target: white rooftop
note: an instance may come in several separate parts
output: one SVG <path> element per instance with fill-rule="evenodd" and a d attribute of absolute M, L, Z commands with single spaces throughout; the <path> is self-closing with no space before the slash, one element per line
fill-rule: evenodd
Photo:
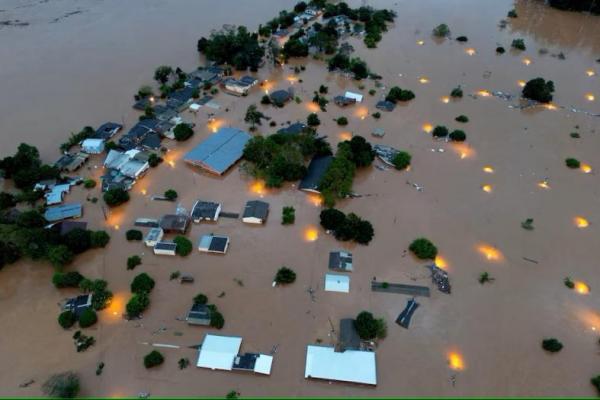
<path fill-rule="evenodd" d="M 333 274 L 325 274 L 325 291 L 349 293 L 350 287 L 350 277 L 345 275 Z"/>
<path fill-rule="evenodd" d="M 348 98 L 355 99 L 357 103 L 358 103 L 362 102 L 363 98 L 363 95 L 356 93 L 348 91 L 346 91 L 344 97 Z"/>
<path fill-rule="evenodd" d="M 348 350 L 341 352 L 335 352 L 334 347 L 314 345 L 309 345 L 307 348 L 307 354 L 305 372 L 305 378 L 312 378 L 348 382 L 377 385 L 376 362 L 375 353 L 370 351 Z"/>
<path fill-rule="evenodd" d="M 272 356 L 263 354 L 260 354 L 260 355 L 256 360 L 254 368 L 254 372 L 267 375 L 270 375 L 271 371 L 272 364 L 273 358 Z"/>
<path fill-rule="evenodd" d="M 197 363 L 197 367 L 207 368 L 215 370 L 215 369 L 231 371 L 234 360 L 238 353 L 241 346 L 242 338 L 240 337 L 215 335 L 207 333 L 200 349 Z"/>

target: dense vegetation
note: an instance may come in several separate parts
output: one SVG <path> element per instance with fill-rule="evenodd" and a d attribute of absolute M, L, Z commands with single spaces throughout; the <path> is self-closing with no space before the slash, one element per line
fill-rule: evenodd
<path fill-rule="evenodd" d="M 134 318 L 139 317 L 142 312 L 148 307 L 150 303 L 149 294 L 155 286 L 155 281 L 150 276 L 145 273 L 143 273 L 136 276 L 131 283 L 131 291 L 133 295 L 126 305 L 126 311 L 129 318 Z"/>
<path fill-rule="evenodd" d="M 6 157 L 0 160 L 0 169 L 5 179 L 13 179 L 15 187 L 24 191 L 31 191 L 34 185 L 41 180 L 50 179 L 57 179 L 60 175 L 58 169 L 50 165 L 42 164 L 38 150 L 35 146 L 31 146 L 23 143 L 19 145 L 16 155 Z"/>
<path fill-rule="evenodd" d="M 399 101 L 409 101 L 415 98 L 415 96 L 413 92 L 409 90 L 406 90 L 396 86 L 391 88 L 386 97 L 385 100 L 390 102 L 395 103 Z"/>
<path fill-rule="evenodd" d="M 186 256 L 190 254 L 192 252 L 193 246 L 192 242 L 186 237 L 184 236 L 176 236 L 173 240 L 173 241 L 176 245 L 176 254 L 180 255 L 181 256 Z"/>
<path fill-rule="evenodd" d="M 361 80 L 367 78 L 369 75 L 369 70 L 366 62 L 357 57 L 351 58 L 343 53 L 338 53 L 329 60 L 328 64 L 328 68 L 330 71 L 339 70 L 344 72 L 351 73 L 356 80 Z"/>
<path fill-rule="evenodd" d="M 337 240 L 346 241 L 353 240 L 361 244 L 368 244 L 372 239 L 374 235 L 374 230 L 372 224 L 368 221 L 362 219 L 353 213 L 346 215 L 341 211 L 333 208 L 324 209 L 320 214 L 320 222 L 324 229 L 333 231 L 334 235 Z"/>
<path fill-rule="evenodd" d="M 264 50 L 259 44 L 258 39 L 258 35 L 254 33 L 250 33 L 246 27 L 241 26 L 236 28 L 226 28 L 220 31 L 212 33 L 209 38 L 202 37 L 197 44 L 197 50 L 205 55 L 207 59 L 215 62 L 218 64 L 229 64 L 240 70 L 250 69 L 256 71 L 258 68 L 264 55 Z"/>
<path fill-rule="evenodd" d="M 593 14 L 600 14 L 600 3 L 596 0 L 549 0 L 548 4 L 552 7 L 557 8 L 562 10 L 575 11 L 584 11 L 589 12 Z"/>
<path fill-rule="evenodd" d="M 160 365 L 163 364 L 164 360 L 164 356 L 159 352 L 155 350 L 153 350 L 145 356 L 144 357 L 143 361 L 145 368 L 149 369 Z"/>
<path fill-rule="evenodd" d="M 382 318 L 376 319 L 371 312 L 363 311 L 358 314 L 358 315 L 354 323 L 356 329 L 361 339 L 366 340 L 370 340 L 376 338 L 382 339 L 386 336 L 387 332 L 387 327 L 384 319 Z"/>
<path fill-rule="evenodd" d="M 48 396 L 52 398 L 76 398 L 79 392 L 80 388 L 79 376 L 72 372 L 66 372 L 53 375 L 42 385 L 42 391 Z"/>
<path fill-rule="evenodd" d="M 543 103 L 547 103 L 552 101 L 553 97 L 553 93 L 555 89 L 553 81 L 547 81 L 542 78 L 538 77 L 527 82 L 523 89 L 522 94 L 523 97 L 529 99 L 537 101 Z"/>
<path fill-rule="evenodd" d="M 264 179 L 268 187 L 279 187 L 286 181 L 295 181 L 301 179 L 306 173 L 305 160 L 315 155 L 323 155 L 332 154 L 327 142 L 317 138 L 315 130 L 306 129 L 297 135 L 279 134 L 273 134 L 268 137 L 258 136 L 253 137 L 246 145 L 244 151 L 244 158 L 248 162 L 247 169 L 250 174 L 258 178 Z"/>
<path fill-rule="evenodd" d="M 351 192 L 353 180 L 356 168 L 365 167 L 370 165 L 374 159 L 374 152 L 370 144 L 362 136 L 356 135 L 349 141 L 345 141 L 338 144 L 338 149 L 334 158 L 324 175 L 319 185 L 319 188 L 323 196 L 324 204 L 329 207 L 335 204 L 336 199 L 347 197 Z"/>
<path fill-rule="evenodd" d="M 282 210 L 282 225 L 289 225 L 294 223 L 295 221 L 295 211 L 294 207 L 290 206 L 284 206 Z"/>
<path fill-rule="evenodd" d="M 278 284 L 289 284 L 293 283 L 296 279 L 296 273 L 291 269 L 287 267 L 283 266 L 277 272 L 275 278 L 275 282 Z"/>
<path fill-rule="evenodd" d="M 104 202 L 110 207 L 115 207 L 120 205 L 128 201 L 129 201 L 130 197 L 129 193 L 125 190 L 121 188 L 114 188 L 106 191 L 103 196 Z"/>
<path fill-rule="evenodd" d="M 414 240 L 409 247 L 409 249 L 417 258 L 422 259 L 435 259 L 438 251 L 436 247 L 432 242 L 425 238 L 419 238 Z"/>
<path fill-rule="evenodd" d="M 392 164 L 393 163 L 395 168 L 399 170 L 403 170 L 410 166 L 411 161 L 412 157 L 408 152 L 403 151 L 399 151 L 399 152 L 395 154 L 392 160 Z"/>
<path fill-rule="evenodd" d="M 544 339 L 542 342 L 542 348 L 547 351 L 553 353 L 558 352 L 563 348 L 563 344 L 558 340 L 554 338 L 550 338 L 548 339 Z"/>

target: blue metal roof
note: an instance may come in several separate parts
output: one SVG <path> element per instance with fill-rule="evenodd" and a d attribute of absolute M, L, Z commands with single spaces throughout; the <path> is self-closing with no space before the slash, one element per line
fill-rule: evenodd
<path fill-rule="evenodd" d="M 76 218 L 81 217 L 82 213 L 82 205 L 79 203 L 71 203 L 48 208 L 45 213 L 44 216 L 47 221 L 52 222 L 70 218 Z"/>
<path fill-rule="evenodd" d="M 244 148 L 246 144 L 251 138 L 249 134 L 239 129 L 226 127 L 221 129 L 217 132 L 206 139 L 184 156 L 185 161 L 209 170 L 211 172 L 221 175 L 226 171 L 242 157 Z"/>

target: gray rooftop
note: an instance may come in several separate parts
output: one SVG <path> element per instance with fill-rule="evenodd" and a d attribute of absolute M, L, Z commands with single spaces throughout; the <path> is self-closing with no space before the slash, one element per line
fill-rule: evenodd
<path fill-rule="evenodd" d="M 336 251 L 330 252 L 329 259 L 329 269 L 336 270 L 349 271 L 353 271 L 352 258 L 352 254 L 348 252 L 344 251 Z"/>
<path fill-rule="evenodd" d="M 302 190 L 315 192 L 319 192 L 319 186 L 322 178 L 326 171 L 333 160 L 333 156 L 330 155 L 326 156 L 315 156 L 311 161 L 308 167 L 307 173 L 301 181 L 299 185 L 299 189 Z"/>
<path fill-rule="evenodd" d="M 206 139 L 185 155 L 184 160 L 189 163 L 199 166 L 213 173 L 221 175 L 225 172 L 242 157 L 245 145 L 250 140 L 251 136 L 244 131 L 234 128 L 225 127 L 220 130 Z"/>
<path fill-rule="evenodd" d="M 269 204 L 265 202 L 257 200 L 247 201 L 243 214 L 243 218 L 252 218 L 252 217 L 263 220 L 267 218 L 269 210 Z"/>
<path fill-rule="evenodd" d="M 215 218 L 218 209 L 220 204 L 214 202 L 210 202 L 202 201 L 198 200 L 194 205 L 191 215 L 194 221 L 202 219 L 211 219 Z"/>
<path fill-rule="evenodd" d="M 47 221 L 52 222 L 70 218 L 77 218 L 82 216 L 82 205 L 79 203 L 70 203 L 72 204 L 67 204 L 51 207 L 46 210 L 44 217 Z"/>

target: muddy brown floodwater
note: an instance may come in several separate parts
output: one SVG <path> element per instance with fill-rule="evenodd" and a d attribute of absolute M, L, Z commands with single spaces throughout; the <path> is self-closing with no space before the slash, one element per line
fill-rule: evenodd
<path fill-rule="evenodd" d="M 113 237 L 108 249 L 81 255 L 73 266 L 87 276 L 105 278 L 116 297 L 110 308 L 100 314 L 100 323 L 88 331 L 98 342 L 85 353 L 76 353 L 69 333 L 57 325 L 58 302 L 75 292 L 56 290 L 51 283 L 51 266 L 23 261 L 0 270 L 0 320 L 4 328 L 0 345 L 0 396 L 40 396 L 42 382 L 55 371 L 74 370 L 82 376 L 82 396 L 135 396 L 142 391 L 157 396 L 223 396 L 232 389 L 244 395 L 331 396 L 593 396 L 590 378 L 600 373 L 598 362 L 600 319 L 599 226 L 600 119 L 571 109 L 599 113 L 600 92 L 600 17 L 551 10 L 538 1 L 516 0 L 517 17 L 502 30 L 497 24 L 513 6 L 512 1 L 370 1 L 371 5 L 398 11 L 398 19 L 376 49 L 367 50 L 357 38 L 349 41 L 382 79 L 383 84 L 413 89 L 416 99 L 375 121 L 370 115 L 384 90 L 345 110 L 330 103 L 319 130 L 334 145 L 351 134 L 410 151 L 414 157 L 410 172 L 370 169 L 358 173 L 353 189 L 366 197 L 339 202 L 341 210 L 355 212 L 373 223 L 376 235 L 369 247 L 338 243 L 319 228 L 317 241 L 305 240 L 305 229 L 318 225 L 319 207 L 293 186 L 258 193 L 237 167 L 220 179 L 183 165 L 182 155 L 213 131 L 205 113 L 185 116 L 197 123 L 196 136 L 186 144 L 167 143 L 170 161 L 151 171 L 134 188 L 131 202 L 114 210 L 105 222 L 99 204 L 85 203 L 85 218 L 94 229 L 107 229 Z M 254 28 L 294 1 L 180 1 L 52 0 L 44 2 L 4 0 L 0 20 L 21 20 L 29 26 L 0 26 L 0 155 L 10 155 L 21 141 L 36 145 L 48 163 L 58 157 L 58 143 L 82 127 L 116 119 L 131 127 L 137 116 L 131 108 L 132 96 L 140 85 L 151 82 L 154 67 L 166 63 L 189 70 L 198 64 L 195 40 L 224 24 L 244 24 Z M 224 257 L 195 253 L 185 258 L 156 257 L 141 244 L 125 242 L 124 233 L 137 217 L 156 217 L 173 210 L 174 204 L 149 200 L 170 187 L 180 193 L 180 203 L 189 209 L 197 198 L 222 202 L 224 210 L 239 211 L 248 199 L 262 197 L 272 205 L 268 224 L 255 228 L 224 218 L 217 224 L 194 225 L 189 235 L 195 243 L 201 234 L 213 232 L 231 235 L 231 249 Z M 378 386 L 373 388 L 303 379 L 306 344 L 332 341 L 329 323 L 366 309 L 388 320 L 388 336 L 377 348 Z M 200 343 L 208 329 L 187 326 L 175 318 L 184 316 L 194 294 L 205 292 L 227 318 L 222 333 L 243 336 L 242 351 L 268 352 L 277 345 L 271 377 L 188 368 L 180 372 L 176 360 L 187 356 L 195 364 L 197 352 L 189 347 Z M 406 303 L 406 296 L 370 292 L 370 280 L 430 284 L 423 264 L 401 252 L 418 236 L 428 236 L 438 247 L 454 289 L 450 296 L 433 290 L 431 298 L 422 299 L 408 331 L 393 322 Z M 279 109 L 258 106 L 278 123 L 305 119 L 313 92 L 324 82 L 333 96 L 346 89 L 359 90 L 357 83 L 327 72 L 322 63 L 305 59 L 306 71 L 296 76 L 289 65 L 282 69 L 264 68 L 259 74 L 276 88 L 293 87 L 304 102 Z M 555 105 L 568 108 L 521 110 L 508 108 L 511 103 L 495 97 L 469 96 L 483 90 L 519 94 L 519 82 L 540 76 L 556 82 Z M 322 288 L 329 250 L 345 247 L 355 253 L 350 294 L 325 293 Z M 146 271 L 158 281 L 143 320 L 129 323 L 121 318 L 133 275 Z M 242 127 L 246 106 L 258 103 L 263 91 L 257 87 L 246 99 L 218 94 L 217 125 Z M 422 127 L 427 124 L 463 128 L 469 137 L 464 147 L 433 141 Z M 151 349 L 144 342 L 182 345 L 182 349 L 163 349 L 167 362 L 158 369 L 144 370 L 141 359 Z M 294 268 L 298 281 L 286 288 L 271 288 L 272 277 L 281 264 Z M 455 36 L 467 35 L 468 43 L 433 40 L 430 29 L 445 21 Z M 524 37 L 528 50 L 496 56 L 494 48 Z M 549 355 L 539 347 L 544 337 L 557 337 L 566 345 L 559 354 Z M 567 289 L 561 281 L 568 275 L 592 288 L 587 296 Z M 565 168 L 563 159 L 573 156 L 592 166 L 591 174 Z M 194 285 L 182 286 L 168 277 L 175 270 L 196 276 Z M 280 226 L 282 206 L 296 207 L 296 224 Z M 102 159 L 95 156 L 81 175 L 99 177 Z M 144 263 L 133 272 L 125 270 L 126 257 L 140 253 Z M 441 100 L 457 85 L 462 85 L 466 97 L 446 103 Z M 75 189 L 68 201 L 101 194 Z M 486 270 L 496 280 L 481 286 L 476 278 Z M 345 114 L 350 124 L 342 130 L 332 119 Z M 586 217 L 590 225 L 582 230 L 573 223 L 576 216 Z M 519 223 L 533 217 L 536 230 L 524 231 Z M 375 126 L 386 129 L 382 140 L 369 136 Z M 471 121 L 461 127 L 453 118 L 465 113 Z M 102 376 L 94 375 L 99 361 L 106 364 Z M 424 186 L 424 192 L 417 192 L 407 181 Z M 26 389 L 18 386 L 32 378 L 36 382 Z M 571 131 L 579 131 L 581 140 L 568 137 Z M 375 85 L 364 81 L 364 94 Z M 306 290 L 316 289 L 314 303 Z M 537 186 L 547 178 L 547 188 Z"/>

